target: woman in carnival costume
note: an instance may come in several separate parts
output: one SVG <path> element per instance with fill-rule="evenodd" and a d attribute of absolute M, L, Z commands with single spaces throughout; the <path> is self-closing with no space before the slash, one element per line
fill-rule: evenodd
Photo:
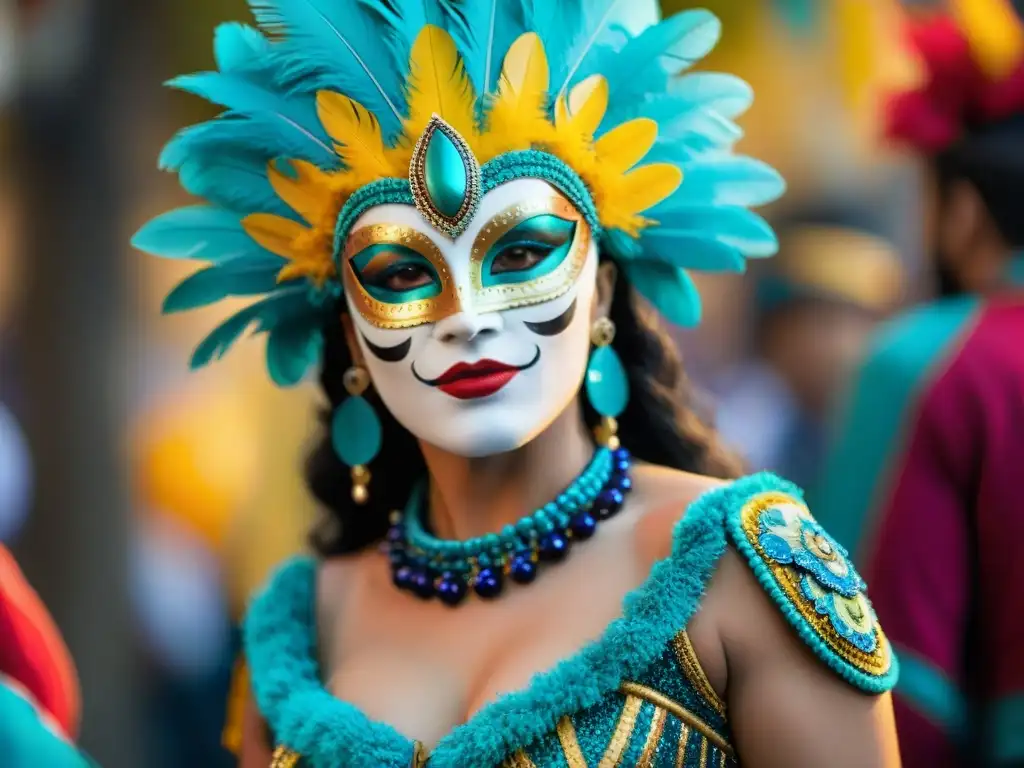
<path fill-rule="evenodd" d="M 281 385 L 295 384 L 316 367 L 329 404 L 326 433 L 309 466 L 310 486 L 328 511 L 311 556 L 287 562 L 249 606 L 244 643 L 251 688 L 240 745 L 245 766 L 663 766 L 884 766 L 897 764 L 888 692 L 896 678 L 896 662 L 846 555 L 812 518 L 795 486 L 768 474 L 721 482 L 732 466 L 680 400 L 681 365 L 657 327 L 649 305 L 677 324 L 696 324 L 700 305 L 687 269 L 742 271 L 746 258 L 771 255 L 777 243 L 768 226 L 745 208 L 777 198 L 783 183 L 769 167 L 727 151 L 740 134 L 732 120 L 751 103 L 746 84 L 723 74 L 677 74 L 706 55 L 720 36 L 719 22 L 707 11 L 686 12 L 641 30 L 621 23 L 635 2 L 251 0 L 260 29 L 226 24 L 215 35 L 219 71 L 178 78 L 172 84 L 228 108 L 224 116 L 178 134 L 161 158 L 206 205 L 173 212 L 146 224 L 134 241 L 144 252 L 210 262 L 168 296 L 165 310 L 184 310 L 236 295 L 267 295 L 218 327 L 194 352 L 193 366 L 218 358 L 251 326 L 266 334 L 268 372 Z"/>

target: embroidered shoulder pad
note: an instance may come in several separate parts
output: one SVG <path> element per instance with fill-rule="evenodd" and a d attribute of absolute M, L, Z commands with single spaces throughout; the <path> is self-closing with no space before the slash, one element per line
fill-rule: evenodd
<path fill-rule="evenodd" d="M 806 644 L 830 667 L 853 685 L 869 693 L 881 693 L 892 689 L 898 674 L 897 662 L 865 593 L 865 583 L 850 562 L 847 552 L 816 522 L 803 502 L 795 496 L 777 491 L 756 494 L 739 508 L 729 511 L 726 523 L 730 539 L 749 564 L 762 585 Z"/>

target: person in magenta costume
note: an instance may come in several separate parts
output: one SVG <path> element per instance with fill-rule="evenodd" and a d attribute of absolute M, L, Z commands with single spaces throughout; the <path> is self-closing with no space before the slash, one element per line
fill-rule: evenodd
<path fill-rule="evenodd" d="M 892 321 L 877 334 L 854 382 L 814 508 L 875 586 L 872 597 L 902 665 L 894 699 L 904 766 L 1018 766 L 1024 759 L 1024 615 L 1024 503 L 1018 490 L 1024 431 L 1024 225 L 1024 56 L 1004 63 L 999 72 L 985 66 L 979 40 L 948 17 L 916 20 L 910 30 L 928 74 L 922 87 L 893 98 L 888 113 L 889 136 L 920 154 L 926 167 L 927 227 L 941 296 Z"/>
<path fill-rule="evenodd" d="M 225 115 L 178 134 L 161 159 L 205 203 L 163 215 L 141 228 L 134 242 L 144 252 L 208 263 L 167 297 L 169 312 L 212 304 L 228 296 L 263 296 L 228 319 L 196 348 L 194 366 L 219 358 L 251 325 L 266 336 L 268 373 L 279 384 L 294 385 L 316 370 L 326 398 L 324 433 L 308 464 L 309 485 L 325 509 L 310 555 L 285 562 L 253 600 L 245 620 L 244 654 L 250 693 L 243 696 L 237 741 L 242 766 L 386 767 L 549 766 L 896 766 L 890 698 L 898 670 L 857 575 L 836 543 L 814 520 L 796 487 L 770 474 L 741 477 L 708 429 L 686 408 L 679 359 L 658 328 L 655 311 L 683 326 L 697 323 L 700 305 L 688 269 L 742 271 L 746 258 L 773 254 L 775 234 L 747 208 L 777 198 L 784 186 L 772 168 L 731 152 L 751 90 L 731 75 L 688 71 L 717 43 L 721 29 L 712 13 L 692 10 L 658 22 L 652 4 L 622 0 L 409 2 L 326 0 L 252 0 L 257 27 L 226 24 L 214 36 L 218 71 L 177 78 L 171 84 L 225 106 Z"/>

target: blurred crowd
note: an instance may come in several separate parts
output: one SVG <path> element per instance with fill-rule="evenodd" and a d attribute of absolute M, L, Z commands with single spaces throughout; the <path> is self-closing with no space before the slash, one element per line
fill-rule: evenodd
<path fill-rule="evenodd" d="M 316 511 L 304 488 L 300 465 L 315 422 L 316 392 L 281 394 L 259 374 L 260 350 L 241 350 L 215 369 L 189 375 L 183 361 L 210 315 L 160 320 L 159 299 L 182 274 L 181 265 L 136 257 L 127 237 L 147 216 L 181 202 L 185 195 L 152 169 L 160 145 L 181 126 L 208 116 L 193 100 L 156 88 L 172 74 L 210 67 L 209 31 L 215 21 L 246 17 L 244 0 L 156 0 L 142 4 L 77 0 L 0 0 L 0 542 L 11 548 L 53 612 L 80 666 L 85 707 L 84 743 L 109 766 L 231 766 L 220 737 L 244 598 L 279 559 L 300 549 Z M 740 147 L 780 168 L 792 191 L 766 214 L 780 235 L 780 254 L 741 275 L 699 279 L 707 314 L 701 328 L 677 337 L 704 413 L 753 470 L 770 468 L 815 493 L 836 413 L 876 326 L 934 290 L 922 240 L 921 200 L 916 169 L 880 141 L 879 94 L 902 84 L 912 69 L 900 52 L 896 4 L 880 0 L 664 0 L 665 11 L 705 6 L 722 16 L 727 35 L 708 65 L 750 79 L 758 97 Z"/>

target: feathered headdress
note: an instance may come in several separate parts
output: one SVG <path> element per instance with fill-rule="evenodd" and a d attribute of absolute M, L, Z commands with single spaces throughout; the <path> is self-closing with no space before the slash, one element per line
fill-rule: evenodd
<path fill-rule="evenodd" d="M 366 208 L 385 202 L 414 203 L 440 229 L 456 236 L 474 199 L 502 181 L 524 177 L 546 178 L 574 201 L 635 288 L 674 323 L 695 324 L 700 302 L 686 269 L 742 271 L 746 258 L 774 254 L 777 240 L 765 221 L 746 210 L 781 195 L 784 183 L 770 167 L 728 151 L 742 133 L 733 121 L 753 100 L 748 85 L 731 76 L 711 73 L 681 74 L 713 49 L 721 32 L 717 17 L 706 11 L 688 11 L 638 30 L 634 14 L 654 7 L 636 0 L 359 0 L 248 0 L 260 28 L 223 24 L 214 35 L 218 71 L 179 77 L 170 84 L 227 108 L 219 118 L 180 132 L 163 151 L 160 166 L 177 172 L 185 189 L 209 202 L 152 219 L 133 238 L 137 248 L 160 256 L 208 262 L 169 294 L 163 307 L 168 313 L 208 305 L 230 296 L 265 296 L 218 327 L 197 347 L 191 362 L 195 368 L 221 356 L 250 326 L 268 334 L 267 361 L 273 380 L 284 385 L 298 382 L 320 354 L 320 333 L 341 291 L 337 258 L 349 227 Z M 473 170 L 451 204 L 421 205 L 422 165 L 429 144 L 459 155 Z"/>
<path fill-rule="evenodd" d="M 908 25 L 909 40 L 922 65 L 924 77 L 919 88 L 894 96 L 889 102 L 886 118 L 888 136 L 895 141 L 929 153 L 940 152 L 953 144 L 969 131 L 1019 115 L 1024 115 L 1024 19 L 1007 0 L 954 0 L 952 16 L 929 14 L 912 19 Z"/>

